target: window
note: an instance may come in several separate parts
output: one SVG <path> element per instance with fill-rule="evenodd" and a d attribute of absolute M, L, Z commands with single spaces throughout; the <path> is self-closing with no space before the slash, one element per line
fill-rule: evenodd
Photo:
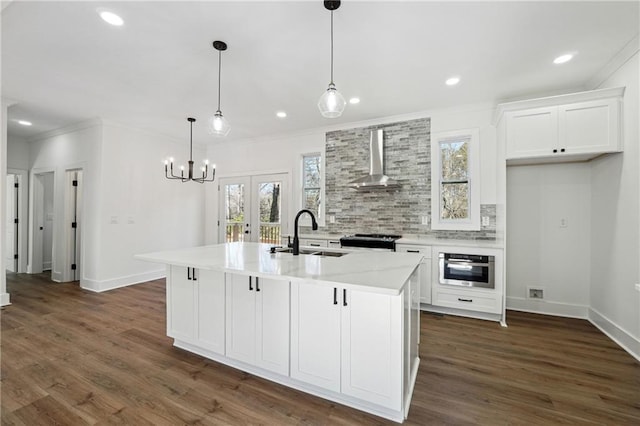
<path fill-rule="evenodd" d="M 322 159 L 319 153 L 303 155 L 302 168 L 302 207 L 311 210 L 319 221 L 322 216 L 323 207 L 322 204 Z"/>
<path fill-rule="evenodd" d="M 432 219 L 432 229 L 439 230 L 480 230 L 479 175 L 479 134 L 478 129 L 456 131 L 439 133 L 433 135 L 431 143 Z"/>

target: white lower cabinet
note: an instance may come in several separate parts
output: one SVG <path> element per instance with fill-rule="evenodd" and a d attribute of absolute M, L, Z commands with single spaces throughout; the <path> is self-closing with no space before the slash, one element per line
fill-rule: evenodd
<path fill-rule="evenodd" d="M 396 252 L 402 252 L 422 254 L 424 256 L 420 266 L 420 302 L 426 304 L 432 304 L 432 263 L 431 258 L 432 254 L 432 250 L 431 246 L 426 246 L 407 244 L 396 244 Z"/>
<path fill-rule="evenodd" d="M 167 324 L 168 336 L 189 343 L 195 344 L 206 349 L 219 354 L 225 354 L 225 296 L 224 273 L 216 271 L 204 270 L 189 267 L 171 266 L 169 279 L 167 281 Z"/>
<path fill-rule="evenodd" d="M 391 296 L 324 286 L 305 281 L 291 282 L 291 355 L 291 377 L 333 391 L 354 397 L 398 411 L 402 409 L 403 345 L 403 328 L 402 324 L 404 292 L 397 296 Z"/>
<path fill-rule="evenodd" d="M 284 375 L 289 375 L 289 281 L 269 279 L 228 273 L 226 277 L 226 356 Z"/>

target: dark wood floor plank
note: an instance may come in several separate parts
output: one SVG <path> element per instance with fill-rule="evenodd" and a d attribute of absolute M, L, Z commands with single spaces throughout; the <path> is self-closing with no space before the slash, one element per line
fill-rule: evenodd
<path fill-rule="evenodd" d="M 13 304 L 0 310 L 2 425 L 36 425 L 40 424 L 155 425 L 199 424 L 206 425 L 302 424 L 319 425 L 388 425 L 392 422 L 258 378 L 172 346 L 172 340 L 166 336 L 166 308 L 164 279 L 99 294 L 81 290 L 76 283 L 52 284 L 46 275 L 7 275 L 7 285 Z M 423 313 L 421 317 L 421 363 L 407 425 L 452 424 L 459 425 L 640 424 L 640 364 L 587 321 L 508 311 L 508 329 L 491 322 Z"/>

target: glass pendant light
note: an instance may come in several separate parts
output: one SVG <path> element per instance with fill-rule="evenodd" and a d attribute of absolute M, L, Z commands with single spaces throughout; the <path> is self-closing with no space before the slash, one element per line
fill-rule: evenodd
<path fill-rule="evenodd" d="M 341 2 L 338 0 L 329 1 L 325 0 L 324 3 L 325 8 L 331 12 L 331 79 L 327 89 L 318 102 L 318 107 L 322 115 L 327 118 L 335 118 L 340 117 L 346 106 L 346 102 L 344 98 L 336 88 L 333 79 L 333 11 L 339 8 Z"/>
<path fill-rule="evenodd" d="M 227 44 L 222 41 L 214 41 L 213 46 L 218 52 L 219 56 L 218 81 L 218 107 L 216 112 L 213 117 L 209 120 L 208 133 L 218 136 L 226 136 L 230 130 L 230 125 L 222 113 L 220 108 L 221 66 L 221 52 L 227 49 Z"/>

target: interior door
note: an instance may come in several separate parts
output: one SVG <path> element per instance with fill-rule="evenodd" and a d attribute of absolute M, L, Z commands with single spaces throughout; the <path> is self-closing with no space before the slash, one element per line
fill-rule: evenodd
<path fill-rule="evenodd" d="M 287 232 L 288 214 L 288 176 L 285 172 L 281 174 L 259 175 L 230 178 L 221 178 L 219 182 L 219 242 L 259 242 L 271 244 L 280 244 L 282 234 Z"/>
<path fill-rule="evenodd" d="M 5 244 L 6 252 L 6 267 L 7 271 L 14 272 L 18 271 L 17 257 L 18 251 L 18 225 L 17 221 L 18 215 L 18 188 L 15 186 L 17 182 L 17 176 L 13 174 L 8 174 L 6 184 L 6 218 L 7 222 L 6 227 L 6 240 Z"/>

